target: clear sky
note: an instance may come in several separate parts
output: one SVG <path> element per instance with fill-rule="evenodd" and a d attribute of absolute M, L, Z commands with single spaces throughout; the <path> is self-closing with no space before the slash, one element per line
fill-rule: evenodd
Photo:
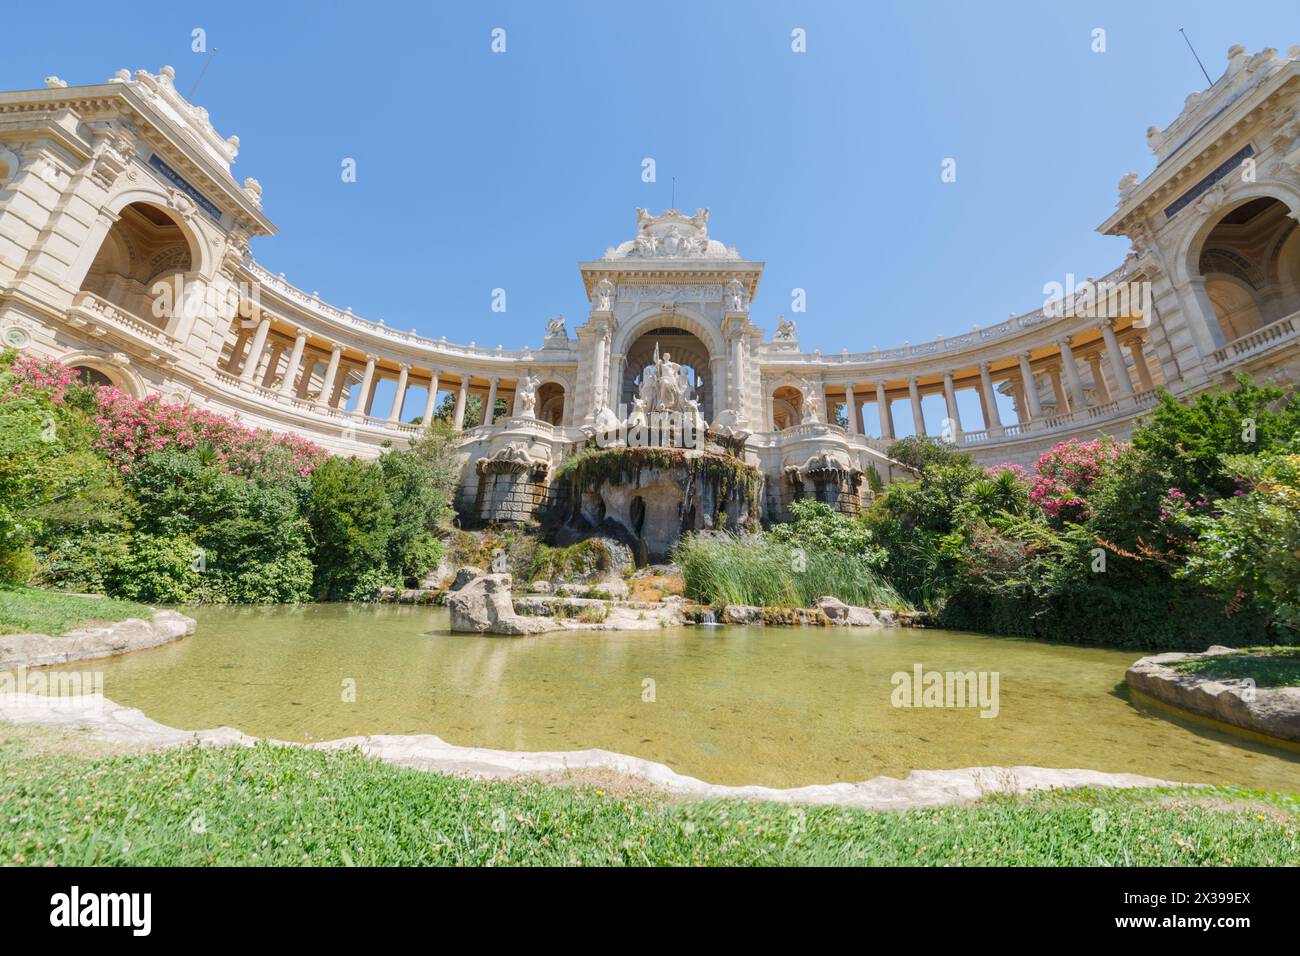
<path fill-rule="evenodd" d="M 219 133 L 242 138 L 234 174 L 261 180 L 267 214 L 281 233 L 252 243 L 259 262 L 305 289 L 386 324 L 487 346 L 540 346 L 546 317 L 564 312 L 572 329 L 586 318 L 577 264 L 634 235 L 634 208 L 668 208 L 675 176 L 678 208 L 710 207 L 710 235 L 768 265 L 751 317 L 770 333 L 796 287 L 806 290 L 807 312 L 796 315 L 802 347 L 830 352 L 892 346 L 989 324 L 1041 305 L 1044 282 L 1104 273 L 1122 260 L 1129 243 L 1093 232 L 1114 208 L 1120 176 L 1152 168 L 1144 130 L 1173 120 L 1188 93 L 1207 85 L 1177 29 L 1185 27 L 1213 79 L 1221 75 L 1230 44 L 1285 49 L 1300 40 L 1296 2 L 1234 3 L 801 3 L 648 2 L 318 3 L 12 3 L 0 22 L 0 88 L 35 88 L 52 73 L 72 84 L 101 83 L 119 69 L 176 67 L 178 89 L 187 94 L 209 63 L 194 101 L 208 109 Z M 207 55 L 191 52 L 194 28 L 206 30 Z M 507 312 L 491 312 L 492 289 L 505 288 Z M 943 159 L 956 159 L 957 182 L 941 182 Z M 491 52 L 491 31 L 505 29 L 506 53 Z M 343 159 L 356 159 L 357 182 L 342 182 Z M 1106 30 L 1106 52 L 1092 52 L 1092 30 Z M 806 53 L 791 51 L 795 28 L 806 30 Z M 655 160 L 657 182 L 641 181 L 646 157 Z"/>

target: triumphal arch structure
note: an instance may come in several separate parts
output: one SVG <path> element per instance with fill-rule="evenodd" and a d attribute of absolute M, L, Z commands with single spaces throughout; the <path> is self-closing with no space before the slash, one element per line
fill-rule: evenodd
<path fill-rule="evenodd" d="M 858 342 L 830 355 L 800 348 L 798 319 L 761 306 L 762 264 L 713 237 L 708 211 L 638 211 L 625 239 L 579 265 L 587 300 L 581 321 L 539 317 L 540 346 L 516 349 L 465 344 L 402 330 L 336 306 L 262 267 L 250 253 L 249 240 L 274 233 L 257 179 L 234 176 L 239 138 L 218 134 L 208 114 L 176 91 L 173 70 L 120 72 L 103 83 L 76 87 L 50 76 L 40 88 L 0 94 L 0 337 L 6 345 L 58 358 L 94 382 L 238 416 L 244 424 L 300 434 L 339 454 L 372 455 L 421 433 L 443 409 L 458 433 L 464 464 L 459 508 L 466 520 L 528 521 L 554 496 L 554 473 L 565 459 L 602 436 L 617 443 L 659 413 L 680 416 L 656 441 L 697 433 L 762 471 L 764 515 L 775 518 L 795 498 L 813 494 L 851 511 L 882 484 L 907 473 L 886 454 L 900 432 L 943 436 L 988 463 L 1030 464 L 1047 448 L 1068 438 L 1126 437 L 1162 388 L 1180 396 L 1231 382 L 1238 372 L 1291 385 L 1300 375 L 1300 49 L 1252 53 L 1234 45 L 1218 80 L 1190 96 L 1173 122 L 1147 130 L 1156 166 L 1147 176 L 1125 175 L 1101 232 L 1130 238 L 1132 251 L 1106 276 L 1026 283 L 1030 310 L 930 341 L 864 350 Z M 964 421 L 957 397 L 964 390 L 979 397 L 979 419 Z M 431 327 L 463 325 L 459 316 L 430 316 Z"/>

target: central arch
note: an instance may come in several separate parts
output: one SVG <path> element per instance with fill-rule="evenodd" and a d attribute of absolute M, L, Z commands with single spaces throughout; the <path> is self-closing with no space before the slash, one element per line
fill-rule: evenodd
<path fill-rule="evenodd" d="M 703 387 L 698 390 L 701 412 L 711 422 L 715 412 L 725 405 L 725 394 L 718 389 L 725 388 L 726 371 L 721 367 L 726 355 L 726 342 L 717 326 L 692 309 L 677 304 L 669 307 L 658 305 L 648 306 L 628 319 L 615 333 L 611 343 L 612 354 L 624 356 L 620 371 L 620 379 L 610 391 L 613 405 L 625 404 L 630 409 L 635 384 L 644 370 L 644 365 L 638 366 L 642 340 L 659 334 L 678 344 L 666 346 L 668 351 L 673 353 L 673 361 L 678 361 L 679 349 L 686 349 L 693 359 L 689 364 L 693 372 L 692 385 L 703 380 Z M 652 340 L 648 350 L 652 361 L 653 347 Z"/>
<path fill-rule="evenodd" d="M 706 345 L 692 332 L 682 328 L 666 326 L 648 329 L 630 343 L 625 355 L 621 389 L 616 402 L 624 408 L 632 408 L 634 398 L 639 394 L 647 370 L 653 368 L 656 353 L 680 365 L 685 373 L 686 381 L 706 420 L 713 420 L 713 390 L 711 357 Z"/>

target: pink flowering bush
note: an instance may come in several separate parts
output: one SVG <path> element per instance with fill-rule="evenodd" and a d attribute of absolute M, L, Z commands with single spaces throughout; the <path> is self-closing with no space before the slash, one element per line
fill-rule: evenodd
<path fill-rule="evenodd" d="M 166 403 L 157 394 L 138 400 L 114 387 L 86 387 L 74 372 L 58 361 L 29 354 L 8 352 L 8 393 L 11 397 L 38 396 L 61 406 L 73 391 L 81 398 L 90 397 L 90 402 L 77 401 L 78 406 L 89 412 L 98 434 L 95 447 L 125 475 L 149 453 L 169 449 L 182 451 L 206 446 L 211 448 L 217 465 L 227 473 L 268 481 L 292 477 L 307 478 L 326 456 L 325 450 L 301 437 L 245 427 L 230 417 L 180 404 Z"/>
<path fill-rule="evenodd" d="M 99 387 L 94 394 L 98 410 L 95 420 L 99 433 L 97 448 L 126 474 L 147 454 L 166 449 L 187 450 L 206 445 L 212 449 L 222 470 L 239 476 L 273 481 L 279 478 L 308 477 L 325 456 L 325 452 L 314 444 L 297 436 L 247 428 L 226 416 L 184 405 L 167 403 L 155 394 L 138 401 L 115 387 Z"/>
<path fill-rule="evenodd" d="M 10 386 L 10 393 L 14 398 L 34 393 L 48 396 L 55 404 L 61 404 L 68 389 L 79 382 L 77 374 L 55 360 L 26 354 L 20 354 L 12 360 L 8 370 L 13 376 Z"/>
<path fill-rule="evenodd" d="M 1012 463 L 1002 463 L 1000 464 L 988 467 L 985 471 L 986 476 L 990 478 L 997 478 L 1004 473 L 1009 473 L 1016 481 L 1025 482 L 1031 481 L 1031 477 L 1027 469 L 1020 465 Z"/>
<path fill-rule="evenodd" d="M 1122 454 L 1128 446 L 1106 438 L 1084 443 L 1074 439 L 1057 445 L 1039 458 L 1029 493 L 1030 501 L 1039 507 L 1048 517 L 1058 521 L 1078 523 L 1088 517 L 1086 497 L 1089 489 L 1105 468 Z"/>

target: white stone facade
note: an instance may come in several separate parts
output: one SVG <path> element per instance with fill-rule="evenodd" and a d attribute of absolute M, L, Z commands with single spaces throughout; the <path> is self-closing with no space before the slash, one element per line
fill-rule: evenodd
<path fill-rule="evenodd" d="M 724 431 L 749 433 L 744 454 L 767 474 L 769 514 L 779 512 L 802 473 L 837 468 L 892 477 L 898 472 L 885 456 L 897 414 L 911 415 L 916 431 L 947 436 L 986 462 L 1032 463 L 1045 448 L 1070 437 L 1127 436 L 1160 387 L 1181 395 L 1229 381 L 1237 373 L 1293 384 L 1300 368 L 1300 46 L 1283 55 L 1231 48 L 1225 73 L 1208 89 L 1190 96 L 1180 117 L 1147 135 L 1159 164 L 1145 180 L 1124 176 L 1117 208 L 1100 230 L 1132 239 L 1134 252 L 1102 280 L 1083 280 L 1043 308 L 932 342 L 829 355 L 800 350 L 796 324 L 780 317 L 769 334 L 750 314 L 764 268 L 709 235 L 708 212 L 637 212 L 635 235 L 580 267 L 591 311 L 570 335 L 562 318 L 549 320 L 539 349 L 490 349 L 407 333 L 330 305 L 260 267 L 248 254 L 249 237 L 273 234 L 257 180 L 233 178 L 238 139 L 217 134 L 206 113 L 176 92 L 172 70 L 121 72 L 102 85 L 73 87 L 51 77 L 43 89 L 0 94 L 0 335 L 5 343 L 54 357 L 138 396 L 153 392 L 239 417 L 245 424 L 295 432 L 337 453 L 377 454 L 383 442 L 417 435 L 431 418 L 438 391 L 456 394 L 455 424 L 462 425 L 468 395 L 484 399 L 485 423 L 463 431 L 463 507 L 479 498 L 509 500 L 512 517 L 546 496 L 547 475 L 602 418 L 624 418 L 655 346 L 683 365 L 701 414 Z M 955 393 L 966 388 L 980 396 L 983 421 L 961 421 Z M 947 412 L 942 424 L 924 420 L 921 398 L 942 394 Z M 382 377 L 396 382 L 396 400 L 373 408 L 374 387 Z M 1013 399 L 1018 421 L 1002 421 L 998 392 Z M 527 488 L 498 489 L 502 474 L 527 475 Z M 429 398 L 417 409 L 405 400 L 410 386 L 427 387 Z M 512 412 L 495 422 L 491 410 L 499 397 Z"/>

